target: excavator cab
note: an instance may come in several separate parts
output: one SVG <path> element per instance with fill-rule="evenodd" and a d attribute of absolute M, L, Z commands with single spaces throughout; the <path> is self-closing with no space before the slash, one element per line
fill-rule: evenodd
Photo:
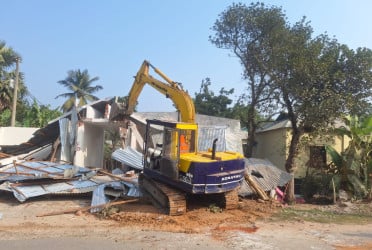
<path fill-rule="evenodd" d="M 196 154 L 197 136 L 197 125 L 195 124 L 172 122 L 156 120 L 147 120 L 147 125 L 144 152 L 145 158 L 145 170 L 150 169 L 159 173 L 160 175 L 165 176 L 174 180 L 178 180 L 179 176 L 179 172 L 183 167 L 180 165 L 184 162 L 180 160 L 181 156 L 188 154 Z M 153 142 L 152 135 L 160 132 L 162 135 L 162 142 Z"/>

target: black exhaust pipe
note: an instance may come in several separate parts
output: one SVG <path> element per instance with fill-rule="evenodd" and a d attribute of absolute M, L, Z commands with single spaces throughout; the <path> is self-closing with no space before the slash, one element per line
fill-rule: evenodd
<path fill-rule="evenodd" d="M 212 160 L 216 159 L 215 158 L 216 148 L 216 143 L 218 139 L 219 138 L 217 138 L 213 140 L 212 153 Z"/>

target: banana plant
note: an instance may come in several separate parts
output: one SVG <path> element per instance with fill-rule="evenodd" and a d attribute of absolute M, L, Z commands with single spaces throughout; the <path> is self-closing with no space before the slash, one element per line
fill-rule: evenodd
<path fill-rule="evenodd" d="M 344 120 L 346 127 L 334 129 L 338 135 L 347 136 L 351 139 L 347 148 L 343 152 L 339 153 L 331 146 L 326 146 L 326 152 L 330 155 L 334 172 L 334 181 L 338 187 L 351 191 L 355 197 L 365 198 L 368 194 L 368 189 L 371 185 L 369 176 L 372 172 L 372 116 L 361 119 L 355 116 L 344 117 Z M 371 195 L 371 190 L 369 194 Z"/>

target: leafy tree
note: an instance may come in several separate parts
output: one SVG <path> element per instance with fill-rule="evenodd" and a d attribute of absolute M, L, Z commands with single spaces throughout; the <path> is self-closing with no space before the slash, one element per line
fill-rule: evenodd
<path fill-rule="evenodd" d="M 4 72 L 4 80 L 0 82 L 0 99 L 2 104 L 0 106 L 0 112 L 4 112 L 8 110 L 11 115 L 14 90 L 10 80 L 15 78 L 15 71 L 10 72 Z M 16 116 L 16 126 L 22 126 L 22 122 L 24 117 L 23 110 L 27 109 L 28 104 L 28 100 L 30 94 L 27 88 L 24 83 L 24 76 L 22 72 L 19 73 L 18 91 L 16 107 L 17 111 Z M 6 114 L 2 119 L 1 126 L 9 126 L 11 117 L 8 119 Z"/>
<path fill-rule="evenodd" d="M 245 102 L 245 101 L 247 98 L 243 95 L 239 97 L 239 98 L 233 106 L 232 109 L 232 118 L 238 119 L 240 120 L 241 128 L 245 130 L 248 130 L 248 113 L 247 115 L 248 106 Z"/>
<path fill-rule="evenodd" d="M 195 93 L 194 101 L 196 112 L 201 114 L 232 118 L 232 108 L 228 106 L 232 104 L 232 100 L 228 97 L 234 92 L 234 89 L 226 90 L 224 88 L 220 88 L 219 95 L 215 95 L 213 91 L 209 89 L 211 82 L 209 78 L 202 80 L 202 81 L 199 93 Z"/>
<path fill-rule="evenodd" d="M 6 109 L 1 112 L 0 113 L 0 127 L 9 126 L 11 118 L 11 113 L 10 109 Z"/>
<path fill-rule="evenodd" d="M 243 77 L 247 81 L 248 89 L 248 93 L 243 95 L 248 99 L 247 111 L 248 145 L 246 152 L 247 157 L 251 157 L 255 140 L 255 133 L 258 126 L 255 115 L 258 113 L 272 114 L 277 107 L 269 100 L 275 95 L 275 89 L 271 87 L 272 79 L 269 77 L 270 73 L 267 67 L 268 63 L 274 55 L 272 52 L 282 38 L 280 35 L 286 24 L 285 17 L 280 8 L 274 7 L 267 7 L 262 3 L 253 3 L 248 6 L 240 3 L 236 4 L 234 3 L 218 16 L 219 18 L 211 29 L 216 33 L 209 40 L 219 48 L 228 49 L 238 58 L 243 68 Z"/>
<path fill-rule="evenodd" d="M 16 125 L 22 127 L 44 127 L 50 121 L 58 117 L 62 114 L 58 109 L 51 109 L 49 105 L 39 105 L 34 98 L 32 105 L 31 106 L 26 98 L 21 98 L 18 103 L 17 106 Z M 9 108 L 4 110 L 4 111 L 0 113 L 0 126 L 8 126 L 10 123 L 11 115 L 11 111 Z"/>
<path fill-rule="evenodd" d="M 62 113 L 56 109 L 52 109 L 51 110 L 50 105 L 39 105 L 35 99 L 34 98 L 32 105 L 28 105 L 24 112 L 23 117 L 23 121 L 22 125 L 26 127 L 44 127 L 50 121 L 62 115 Z"/>
<path fill-rule="evenodd" d="M 250 110 L 249 104 L 247 104 L 247 100 L 248 98 L 244 95 L 246 94 L 242 94 L 235 103 L 232 108 L 232 113 L 231 117 L 235 119 L 239 119 L 241 124 L 241 127 L 245 130 L 249 130 L 248 115 L 248 110 Z M 259 127 L 260 123 L 267 122 L 272 120 L 270 116 L 266 117 L 258 112 L 258 109 L 254 114 L 255 123 L 256 123 Z"/>
<path fill-rule="evenodd" d="M 62 105 L 61 109 L 65 112 L 69 111 L 76 105 L 80 107 L 86 104 L 90 101 L 92 101 L 100 99 L 92 94 L 104 88 L 100 85 L 92 86 L 92 83 L 100 79 L 96 77 L 91 78 L 87 70 L 82 71 L 78 70 L 72 70 L 68 71 L 68 76 L 63 80 L 58 81 L 58 83 L 64 86 L 71 91 L 63 94 L 58 95 L 56 98 L 62 97 L 67 98 L 66 102 Z"/>
<path fill-rule="evenodd" d="M 292 126 L 292 135 L 285 167 L 289 173 L 294 173 L 295 169 L 294 159 L 298 152 L 300 139 L 304 133 L 318 131 L 326 128 L 345 113 L 351 113 L 364 109 L 371 94 L 372 72 L 371 73 L 372 59 L 370 51 L 364 50 L 363 56 L 355 54 L 344 45 L 339 44 L 336 40 L 330 38 L 325 34 L 312 38 L 312 29 L 304 18 L 292 27 L 288 27 L 287 32 L 282 34 L 284 38 L 282 45 L 277 47 L 275 60 L 271 61 L 271 67 L 276 69 L 271 76 L 279 93 L 279 99 L 286 110 Z M 294 184 L 292 180 L 289 186 L 287 201 L 294 201 Z"/>
<path fill-rule="evenodd" d="M 234 89 L 226 90 L 224 88 L 220 88 L 219 95 L 215 95 L 214 91 L 210 90 L 211 82 L 209 78 L 202 80 L 202 81 L 199 93 L 195 93 L 194 101 L 196 112 L 202 114 L 222 117 L 235 119 L 240 120 L 241 127 L 244 129 L 248 128 L 247 118 L 247 114 L 248 106 L 246 103 L 246 98 L 244 94 L 239 97 L 235 104 L 229 97 L 234 91 Z M 262 121 L 267 120 L 256 112 L 255 117 L 256 121 Z"/>
<path fill-rule="evenodd" d="M 324 129 L 334 122 L 335 118 L 340 117 L 345 113 L 365 112 L 366 108 L 370 105 L 372 90 L 372 58 L 370 49 L 357 49 L 355 53 L 345 45 L 339 44 L 335 39 L 331 39 L 325 34 L 312 38 L 313 30 L 304 18 L 292 26 L 286 22 L 286 18 L 281 9 L 276 7 L 267 7 L 262 3 L 255 3 L 248 6 L 241 4 L 234 4 L 221 14 L 212 29 L 217 33 L 209 40 L 220 48 L 230 49 L 240 61 L 243 67 L 243 75 L 248 84 L 248 93 L 247 118 L 249 130 L 247 156 L 251 156 L 253 146 L 255 142 L 254 136 L 258 124 L 255 115 L 257 111 L 269 117 L 278 110 L 285 110 L 292 125 L 292 135 L 287 160 L 285 166 L 288 172 L 293 174 L 296 170 L 294 160 L 298 152 L 300 138 L 304 133 Z M 286 199 L 290 202 L 294 201 L 294 181 L 292 180 L 289 186 Z"/>

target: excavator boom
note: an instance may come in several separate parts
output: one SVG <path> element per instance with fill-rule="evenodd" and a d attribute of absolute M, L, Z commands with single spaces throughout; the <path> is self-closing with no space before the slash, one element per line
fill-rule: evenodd
<path fill-rule="evenodd" d="M 128 100 L 126 110 L 126 115 L 131 115 L 133 112 L 139 96 L 144 86 L 148 84 L 161 93 L 172 100 L 177 109 L 180 113 L 181 120 L 182 122 L 193 123 L 195 122 L 195 108 L 192 99 L 187 92 L 183 90 L 181 86 L 177 83 L 173 81 L 158 69 L 156 68 L 149 62 L 145 60 L 142 64 L 136 76 L 133 84 L 128 96 Z M 166 81 L 164 82 L 158 80 L 149 74 L 150 67 L 151 68 Z"/>

